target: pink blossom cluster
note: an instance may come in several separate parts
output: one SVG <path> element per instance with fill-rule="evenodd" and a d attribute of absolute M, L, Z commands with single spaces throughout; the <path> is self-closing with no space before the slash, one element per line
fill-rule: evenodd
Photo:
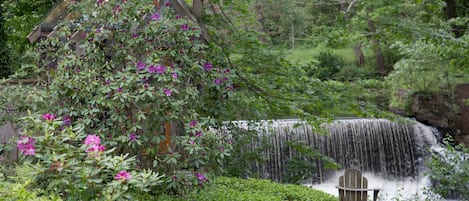
<path fill-rule="evenodd" d="M 199 184 L 202 184 L 208 182 L 207 176 L 206 178 L 205 175 L 201 173 L 197 172 L 196 174 L 195 172 L 195 176 L 199 182 Z"/>
<path fill-rule="evenodd" d="M 126 171 L 121 171 L 115 175 L 114 178 L 115 180 L 126 181 L 131 179 L 131 177 L 130 173 L 129 173 Z"/>
<path fill-rule="evenodd" d="M 30 155 L 34 155 L 35 153 L 35 149 L 34 145 L 35 143 L 35 139 L 31 137 L 27 136 L 21 136 L 19 140 L 17 140 L 17 146 L 21 153 L 27 156 Z"/>
<path fill-rule="evenodd" d="M 90 135 L 89 133 L 85 139 L 84 144 L 89 146 L 89 148 L 87 150 L 88 155 L 92 157 L 99 156 L 101 152 L 105 151 L 106 148 L 102 145 L 100 144 L 101 142 L 100 137 L 96 135 Z"/>
<path fill-rule="evenodd" d="M 55 119 L 55 116 L 52 114 L 47 113 L 43 115 L 42 116 L 43 120 L 47 121 L 51 121 Z"/>

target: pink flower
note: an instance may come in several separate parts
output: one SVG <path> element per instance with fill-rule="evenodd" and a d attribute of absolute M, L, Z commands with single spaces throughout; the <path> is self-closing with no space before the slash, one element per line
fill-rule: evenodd
<path fill-rule="evenodd" d="M 207 62 L 203 64 L 203 67 L 205 71 L 209 71 L 213 69 L 213 65 L 209 62 Z"/>
<path fill-rule="evenodd" d="M 173 72 L 172 74 L 171 72 L 171 76 L 175 79 L 179 78 L 178 77 L 178 73 L 177 72 Z"/>
<path fill-rule="evenodd" d="M 105 151 L 107 149 L 102 145 L 96 145 L 94 144 L 85 151 L 87 152 L 89 157 L 98 157 L 102 154 L 101 153 Z"/>
<path fill-rule="evenodd" d="M 223 80 L 222 79 L 216 78 L 214 81 L 215 84 L 218 85 L 222 84 Z"/>
<path fill-rule="evenodd" d="M 157 65 L 155 71 L 156 69 L 156 73 L 161 74 L 162 74 L 166 71 L 167 67 L 162 65 Z"/>
<path fill-rule="evenodd" d="M 84 144 L 87 145 L 100 145 L 100 137 L 96 135 L 87 135 L 87 137 L 85 139 Z"/>
<path fill-rule="evenodd" d="M 94 145 L 94 144 L 89 148 L 87 150 L 88 154 L 90 152 L 102 152 L 106 150 L 106 148 L 102 145 Z"/>
<path fill-rule="evenodd" d="M 183 31 L 188 31 L 190 27 L 189 26 L 188 24 L 182 24 L 184 25 L 180 25 L 180 29 Z"/>
<path fill-rule="evenodd" d="M 150 18 L 151 18 L 151 20 L 155 21 L 159 21 L 160 19 L 160 15 L 157 13 L 153 13 Z"/>
<path fill-rule="evenodd" d="M 136 66 L 138 71 L 139 69 L 140 71 L 145 69 L 146 68 L 146 64 L 144 62 L 140 61 L 138 63 L 137 61 L 137 66 Z"/>
<path fill-rule="evenodd" d="M 159 74 L 163 74 L 166 70 L 167 69 L 166 66 L 161 65 L 157 65 L 156 68 L 154 65 L 150 65 L 152 66 L 149 66 L 148 71 L 150 73 L 154 73 L 152 74 L 156 73 Z"/>
<path fill-rule="evenodd" d="M 202 136 L 202 132 L 201 131 L 197 131 L 195 134 L 196 137 L 201 137 Z"/>
<path fill-rule="evenodd" d="M 35 143 L 35 139 L 27 136 L 21 136 L 19 140 L 17 140 L 17 146 L 20 151 L 25 155 L 27 156 L 30 155 L 34 155 L 35 153 L 35 149 L 34 145 Z"/>
<path fill-rule="evenodd" d="M 70 116 L 65 116 L 64 115 L 63 120 L 62 126 L 70 126 L 71 124 L 71 120 Z"/>
<path fill-rule="evenodd" d="M 172 95 L 172 91 L 170 89 L 166 88 L 163 90 L 167 97 L 173 96 Z"/>
<path fill-rule="evenodd" d="M 126 171 L 120 171 L 120 172 L 116 174 L 114 178 L 115 180 L 126 181 L 131 179 L 131 177 L 130 173 L 129 173 Z"/>
<path fill-rule="evenodd" d="M 189 128 L 194 128 L 198 123 L 196 120 L 192 120 L 189 125 L 191 127 Z"/>
<path fill-rule="evenodd" d="M 129 139 L 132 141 L 136 141 L 137 137 L 138 137 L 135 133 L 131 133 L 129 136 Z"/>
<path fill-rule="evenodd" d="M 43 115 L 42 116 L 43 120 L 47 121 L 51 121 L 55 119 L 55 116 L 52 114 L 47 113 Z"/>
<path fill-rule="evenodd" d="M 208 182 L 208 179 L 205 177 L 206 176 L 201 173 L 197 173 L 199 172 L 195 173 L 196 178 L 198 179 L 200 183 Z"/>

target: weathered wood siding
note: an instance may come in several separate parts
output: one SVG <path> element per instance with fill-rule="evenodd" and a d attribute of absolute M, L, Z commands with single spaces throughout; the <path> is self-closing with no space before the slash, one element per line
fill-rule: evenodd
<path fill-rule="evenodd" d="M 16 138 L 18 135 L 12 123 L 11 122 L 7 122 L 7 123 L 1 126 L 0 127 L 0 143 L 9 143 L 11 138 Z M 7 153 L 4 153 L 0 155 L 0 163 L 2 163 L 8 161 L 12 161 L 17 160 L 18 156 L 18 151 L 16 147 L 14 147 L 13 150 Z"/>

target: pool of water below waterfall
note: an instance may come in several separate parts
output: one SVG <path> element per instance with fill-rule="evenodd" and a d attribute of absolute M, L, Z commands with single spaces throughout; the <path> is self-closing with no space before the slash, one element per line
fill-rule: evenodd
<path fill-rule="evenodd" d="M 397 200 L 425 200 L 427 197 L 424 190 L 430 186 L 430 180 L 426 177 L 422 177 L 414 179 L 410 178 L 398 180 L 393 180 L 385 179 L 380 176 L 376 175 L 372 173 L 362 173 L 368 180 L 368 188 L 378 188 L 382 189 L 378 196 L 380 201 Z M 333 195 L 338 196 L 338 190 L 334 187 L 338 184 L 339 178 L 343 173 L 345 171 L 338 171 L 333 174 L 333 176 L 324 182 L 320 184 L 304 184 L 310 187 Z M 369 196 L 370 200 L 372 195 L 370 191 Z M 437 199 L 435 198 L 428 198 L 431 200 Z"/>

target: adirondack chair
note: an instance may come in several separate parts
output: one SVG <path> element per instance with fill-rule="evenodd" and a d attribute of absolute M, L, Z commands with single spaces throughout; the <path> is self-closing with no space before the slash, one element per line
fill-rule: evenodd
<path fill-rule="evenodd" d="M 339 185 L 335 187 L 339 189 L 339 201 L 367 201 L 367 191 L 373 191 L 373 201 L 376 201 L 380 188 L 368 189 L 368 182 L 366 178 L 362 176 L 362 174 L 359 170 L 353 169 L 347 169 L 342 177 L 341 175 L 339 179 Z"/>

